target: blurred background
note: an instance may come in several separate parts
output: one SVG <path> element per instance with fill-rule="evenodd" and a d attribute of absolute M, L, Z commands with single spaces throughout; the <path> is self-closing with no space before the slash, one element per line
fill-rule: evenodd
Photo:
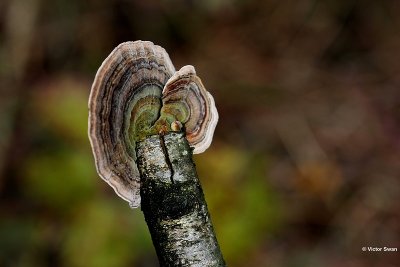
<path fill-rule="evenodd" d="M 259 0 L 203 0 L 140 1 L 136 0 L 95 1 L 63 0 L 1 0 L 0 8 L 0 266 L 52 266 L 91 267 L 158 266 L 157 258 L 140 208 L 132 211 L 96 173 L 87 135 L 87 103 L 90 87 L 99 66 L 116 45 L 127 40 L 149 40 L 166 48 L 177 69 L 191 63 L 215 99 L 220 116 L 212 146 L 203 154 L 194 156 L 222 252 L 229 266 L 399 266 L 399 252 L 362 252 L 362 246 L 400 247 L 400 18 L 400 2 L 395 0 L 372 1 L 303 0 L 299 1 Z"/>

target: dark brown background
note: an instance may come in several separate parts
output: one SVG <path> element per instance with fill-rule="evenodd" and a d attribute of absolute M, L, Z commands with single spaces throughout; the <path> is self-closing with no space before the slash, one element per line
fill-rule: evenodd
<path fill-rule="evenodd" d="M 2 0 L 0 7 L 0 266 L 58 266 L 87 267 L 157 266 L 157 261 L 141 210 L 132 210 L 96 174 L 87 136 L 87 97 L 97 68 L 115 46 L 127 40 L 150 40 L 166 48 L 176 67 L 192 63 L 208 89 L 215 97 L 220 119 L 211 148 L 195 158 L 219 241 L 226 260 L 232 266 L 397 266 L 398 252 L 362 252 L 362 246 L 400 247 L 400 124 L 400 2 L 367 0 L 235 1 L 221 0 L 193 1 L 156 1 Z"/>

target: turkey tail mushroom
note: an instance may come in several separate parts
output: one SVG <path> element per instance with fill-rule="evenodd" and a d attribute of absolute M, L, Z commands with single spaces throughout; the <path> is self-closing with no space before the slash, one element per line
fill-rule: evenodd
<path fill-rule="evenodd" d="M 131 207 L 138 207 L 140 203 L 140 177 L 136 163 L 136 157 L 135 153 L 136 143 L 151 135 L 163 134 L 173 131 L 185 131 L 187 140 L 193 149 L 193 153 L 200 153 L 204 151 L 210 146 L 215 128 L 218 120 L 218 116 L 213 97 L 206 90 L 196 73 L 193 66 L 185 66 L 176 72 L 167 52 L 161 47 L 147 41 L 124 42 L 116 47 L 104 61 L 97 72 L 91 91 L 89 99 L 89 137 L 94 155 L 97 172 L 115 191 L 122 198 L 130 203 Z"/>

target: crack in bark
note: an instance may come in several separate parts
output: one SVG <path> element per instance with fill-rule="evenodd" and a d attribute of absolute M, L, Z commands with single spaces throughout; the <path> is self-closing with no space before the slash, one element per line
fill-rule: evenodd
<path fill-rule="evenodd" d="M 164 134 L 161 134 L 159 135 L 161 147 L 166 160 L 166 162 L 170 170 L 171 175 L 170 178 L 172 184 L 174 183 L 174 179 L 173 178 L 174 174 L 174 170 L 171 162 L 169 156 L 168 151 L 165 144 Z"/>

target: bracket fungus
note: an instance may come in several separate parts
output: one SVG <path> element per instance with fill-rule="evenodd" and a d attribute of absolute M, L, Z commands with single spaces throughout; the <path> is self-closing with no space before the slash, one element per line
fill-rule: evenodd
<path fill-rule="evenodd" d="M 89 108 L 89 136 L 95 160 L 96 168 L 101 178 L 109 184 L 121 198 L 129 202 L 132 207 L 138 207 L 140 203 L 140 176 L 136 165 L 135 144 L 151 135 L 162 135 L 168 132 L 179 131 L 184 131 L 189 144 L 193 149 L 193 153 L 202 153 L 210 146 L 218 119 L 218 115 L 213 98 L 206 90 L 200 79 L 197 75 L 193 66 L 185 66 L 176 71 L 166 51 L 161 47 L 147 41 L 124 42 L 116 47 L 104 61 L 97 72 L 92 86 L 88 104 Z"/>
<path fill-rule="evenodd" d="M 167 82 L 163 90 L 161 116 L 170 117 L 172 127 L 175 121 L 182 123 L 185 127 L 186 137 L 190 145 L 194 148 L 193 153 L 197 154 L 205 151 L 210 146 L 215 128 L 218 120 L 218 115 L 213 98 L 210 93 L 206 90 L 200 79 L 197 75 L 193 66 L 189 65 L 183 67 L 172 76 Z"/>

